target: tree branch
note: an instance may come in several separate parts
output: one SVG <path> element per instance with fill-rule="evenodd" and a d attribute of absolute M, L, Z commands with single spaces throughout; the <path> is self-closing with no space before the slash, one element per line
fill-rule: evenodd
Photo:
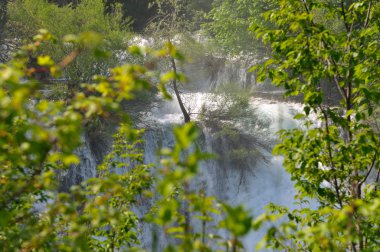
<path fill-rule="evenodd" d="M 62 69 L 66 67 L 71 63 L 78 57 L 82 50 L 79 48 L 77 48 L 68 55 L 58 64 Z"/>
<path fill-rule="evenodd" d="M 359 189 L 360 189 L 360 188 L 365 181 L 367 180 L 375 165 L 376 161 L 377 154 L 376 152 L 373 158 L 370 166 L 365 176 L 362 181 L 360 181 L 358 185 Z"/>
<path fill-rule="evenodd" d="M 344 1 L 342 0 L 340 1 L 341 13 L 342 15 L 344 20 L 344 24 L 346 28 L 347 32 L 351 31 L 350 30 L 350 28 L 347 22 L 346 9 L 345 11 Z"/>
<path fill-rule="evenodd" d="M 190 122 L 190 116 L 186 109 L 184 105 L 180 94 L 178 90 L 177 81 L 177 68 L 175 63 L 175 59 L 172 57 L 170 58 L 171 62 L 173 71 L 175 75 L 173 81 L 173 88 L 178 102 L 182 113 L 183 114 L 185 123 Z"/>
<path fill-rule="evenodd" d="M 333 183 L 335 191 L 337 196 L 338 202 L 340 207 L 343 208 L 343 204 L 339 190 L 339 186 L 337 178 L 335 174 L 334 175 L 333 179 L 334 179 Z M 336 171 L 335 164 L 334 166 L 332 151 L 330 143 L 330 141 L 328 141 L 328 150 L 330 162 L 331 169 L 334 171 Z M 328 116 L 326 111 L 320 106 L 319 106 L 324 116 L 325 120 L 325 124 L 326 134 L 328 135 L 330 134 L 328 122 Z"/>
<path fill-rule="evenodd" d="M 372 6 L 372 1 L 370 1 L 369 4 L 367 12 L 366 19 L 364 24 L 364 28 L 367 28 L 369 24 L 371 12 Z"/>

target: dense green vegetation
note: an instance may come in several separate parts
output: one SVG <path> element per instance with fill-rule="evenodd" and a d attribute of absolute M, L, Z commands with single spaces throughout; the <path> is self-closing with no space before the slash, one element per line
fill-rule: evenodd
<path fill-rule="evenodd" d="M 13 0 L 0 3 L 0 35 L 21 44 L 11 60 L 0 66 L 0 201 L 0 247 L 5 251 L 141 251 L 141 225 L 150 225 L 152 229 L 151 251 L 250 251 L 255 248 L 244 248 L 241 238 L 263 226 L 270 228 L 258 247 L 281 251 L 380 251 L 380 128 L 380 2 L 375 0 L 333 1 L 326 0 L 254 1 L 239 0 L 191 1 L 182 0 L 126 2 L 93 0 L 70 1 Z M 201 151 L 199 140 L 200 132 L 183 105 L 178 85 L 186 79 L 179 69 L 187 58 L 178 50 L 191 40 L 185 38 L 199 33 L 208 35 L 204 43 L 210 43 L 215 50 L 230 55 L 266 56 L 266 62 L 251 69 L 257 73 L 259 81 L 269 80 L 286 91 L 285 97 L 297 96 L 303 98 L 304 112 L 295 117 L 304 123 L 304 128 L 280 131 L 280 141 L 273 153 L 284 156 L 284 166 L 294 182 L 297 193 L 295 201 L 301 206 L 295 210 L 271 204 L 263 216 L 253 216 L 241 206 L 233 206 L 206 194 L 204 188 L 190 186 L 198 174 L 199 163 L 214 156 Z M 183 113 L 185 124 L 173 128 L 174 147 L 157 149 L 160 163 L 144 164 L 143 130 L 134 129 L 124 108 L 127 101 L 142 97 L 140 92 L 156 90 L 166 99 L 172 99 L 168 89 L 171 85 Z M 257 119 L 249 105 L 250 92 L 226 85 L 223 92 L 214 94 L 220 105 L 213 108 L 203 107 L 200 117 L 202 124 L 212 128 L 214 134 L 227 136 L 234 148 L 230 154 L 232 160 L 249 160 L 250 155 L 257 155 L 255 139 L 242 135 L 234 125 L 238 122 L 265 126 L 265 120 Z M 109 120 L 117 124 L 112 147 L 97 168 L 97 176 L 72 187 L 68 192 L 59 192 L 59 174 L 81 161 L 74 153 L 81 144 L 81 136 L 95 120 Z M 151 22 L 135 24 L 134 30 L 143 30 L 153 38 L 154 49 L 129 45 L 134 35 L 129 21 L 152 16 Z M 56 91 L 52 82 L 61 78 L 66 88 Z M 159 233 L 164 233 L 167 240 L 164 248 L 157 243 Z M 142 15 L 130 17 L 131 9 L 139 5 Z M 191 48 L 200 48 L 194 40 L 184 51 L 191 56 Z M 326 91 L 326 86 L 335 93 L 333 102 Z M 166 68 L 157 68 L 163 61 L 171 65 Z M 46 96 L 46 89 L 54 90 L 54 95 Z M 143 205 L 147 208 L 142 217 L 139 208 Z"/>
<path fill-rule="evenodd" d="M 379 160 L 380 134 L 374 113 L 380 102 L 379 70 L 380 42 L 379 37 L 380 19 L 379 15 L 380 3 L 375 1 L 355 1 L 349 4 L 343 1 L 280 1 L 280 8 L 264 15 L 275 25 L 273 29 L 253 27 L 259 36 L 272 47 L 272 57 L 260 68 L 260 77 L 270 78 L 274 84 L 284 87 L 288 96 L 304 95 L 304 113 L 296 117 L 306 118 L 307 132 L 298 129 L 281 132 L 282 143 L 275 148 L 274 152 L 285 157 L 284 166 L 291 175 L 298 191 L 297 198 L 301 201 L 315 198 L 319 204 L 318 209 L 302 209 L 291 212 L 282 208 L 276 209 L 282 214 L 288 214 L 289 222 L 285 223 L 278 231 L 272 233 L 272 244 L 275 248 L 299 250 L 298 249 L 332 251 L 375 251 L 379 249 L 379 221 L 378 217 L 379 203 L 379 193 L 378 189 L 380 166 Z M 322 84 L 326 81 L 340 93 L 335 106 L 326 105 Z M 316 126 L 308 116 L 315 114 L 320 125 Z"/>
<path fill-rule="evenodd" d="M 214 8 L 206 16 L 211 21 L 203 25 L 207 35 L 208 34 L 215 38 L 215 43 L 227 52 L 235 54 L 243 53 L 246 54 L 258 54 L 265 53 L 266 49 L 262 44 L 260 40 L 256 39 L 254 33 L 248 29 L 252 23 L 270 26 L 270 23 L 265 21 L 261 16 L 262 13 L 274 9 L 276 6 L 276 1 L 268 0 L 260 0 L 256 1 L 244 0 L 237 1 L 231 0 L 221 0 L 219 1 L 214 1 Z"/>
<path fill-rule="evenodd" d="M 194 124 L 188 124 L 174 129 L 176 144 L 173 149 L 161 149 L 162 157 L 156 179 L 150 176 L 151 165 L 142 164 L 142 154 L 137 145 L 141 142 L 141 132 L 132 129 L 126 120 L 121 120 L 118 132 L 115 136 L 112 150 L 98 169 L 98 176 L 85 182 L 80 186 L 74 186 L 69 193 L 57 193 L 56 189 L 59 183 L 56 179 L 56 172 L 80 161 L 72 152 L 80 145 L 80 135 L 85 123 L 93 117 L 101 115 L 107 117 L 111 113 L 117 113 L 124 119 L 120 106 L 121 101 L 131 99 L 134 92 L 151 87 L 148 81 L 149 70 L 139 65 L 125 65 L 113 69 L 110 77 L 97 77 L 94 83 L 85 87 L 89 92 L 80 92 L 67 102 L 41 99 L 40 83 L 34 79 L 26 63 L 30 52 L 37 51 L 40 45 L 55 38 L 45 31 L 35 37 L 35 43 L 27 46 L 7 65 L 1 68 L 2 87 L 1 92 L 1 132 L 2 136 L 1 145 L 2 198 L 1 202 L 1 247 L 7 251 L 23 249 L 28 250 L 113 250 L 121 248 L 131 248 L 138 245 L 137 224 L 139 220 L 131 209 L 138 204 L 137 197 L 151 197 L 156 190 L 158 199 L 144 221 L 156 223 L 183 242 L 175 244 L 178 248 L 203 250 L 207 249 L 205 230 L 202 234 L 194 233 L 186 213 L 196 214 L 205 223 L 211 222 L 211 213 L 218 214 L 214 199 L 205 196 L 201 190 L 193 191 L 183 190 L 183 185 L 188 183 L 197 173 L 198 162 L 208 157 L 197 148 L 190 148 L 196 139 L 198 132 Z M 251 217 L 240 207 L 236 208 L 225 205 L 226 219 L 220 223 L 220 228 L 230 231 L 234 248 L 239 244 L 238 238 L 249 231 Z M 73 52 L 78 47 L 88 44 L 95 54 L 92 41 L 94 36 L 86 33 L 67 43 L 73 43 Z M 60 67 L 43 55 L 37 55 L 39 66 L 48 67 L 52 75 Z M 168 56 L 178 58 L 173 46 L 169 45 L 161 50 L 151 52 L 156 58 Z M 128 168 L 129 172 L 119 175 L 108 171 L 112 168 Z M 44 211 L 36 212 L 36 204 L 43 204 Z M 162 76 L 162 89 L 169 78 Z M 132 54 L 139 54 L 136 48 L 131 48 Z M 30 99 L 36 100 L 35 106 L 30 106 Z M 185 209 L 180 202 L 188 202 Z M 223 242 L 223 238 L 214 238 Z M 240 222 L 235 224 L 236 217 Z"/>
<path fill-rule="evenodd" d="M 97 53 L 102 56 L 110 56 L 104 57 L 102 61 L 95 61 L 93 54 L 82 51 L 76 59 L 64 69 L 65 78 L 70 82 L 71 91 L 75 90 L 81 82 L 89 81 L 94 74 L 106 74 L 109 68 L 114 67 L 120 63 L 116 52 L 128 48 L 127 43 L 130 38 L 131 34 L 128 27 L 124 25 L 122 14 L 120 9 L 114 9 L 112 13 L 103 15 L 105 11 L 105 7 L 102 0 L 98 0 L 92 1 L 88 0 L 82 1 L 74 8 L 67 6 L 59 7 L 54 4 L 49 4 L 44 0 L 29 0 L 25 1 L 13 1 L 9 3 L 8 10 L 9 18 L 8 27 L 9 37 L 16 37 L 25 41 L 30 42 L 36 32 L 40 29 L 47 29 L 59 39 L 47 45 L 41 49 L 44 54 L 51 55 L 54 61 L 61 59 L 72 50 L 62 39 L 65 35 L 72 34 L 77 34 L 90 31 L 102 34 L 106 41 L 101 48 L 98 48 Z M 113 50 L 114 54 L 108 55 L 104 52 Z"/>

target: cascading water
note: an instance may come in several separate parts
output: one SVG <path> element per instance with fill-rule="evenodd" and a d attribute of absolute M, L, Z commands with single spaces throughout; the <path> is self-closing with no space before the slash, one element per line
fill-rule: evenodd
<path fill-rule="evenodd" d="M 207 73 L 195 73 L 196 65 L 186 70 L 198 78 L 193 78 L 192 86 L 199 86 L 202 81 L 205 88 L 200 92 L 185 91 L 182 95 L 185 105 L 192 115 L 192 120 L 198 121 L 202 129 L 201 145 L 204 151 L 219 154 L 219 158 L 202 163 L 200 170 L 200 175 L 196 182 L 206 189 L 207 194 L 214 196 L 234 205 L 242 204 L 251 211 L 253 215 L 257 216 L 264 212 L 264 207 L 271 202 L 293 208 L 294 189 L 289 176 L 282 167 L 282 158 L 271 156 L 271 149 L 277 140 L 275 133 L 281 129 L 288 129 L 301 126 L 292 118 L 303 110 L 302 105 L 263 99 L 258 97 L 251 97 L 249 107 L 253 112 L 253 118 L 241 118 L 233 122 L 234 132 L 239 132 L 239 140 L 234 142 L 219 132 L 213 125 L 203 122 L 199 115 L 204 107 L 211 109 L 218 107 L 219 96 L 208 91 L 223 81 L 236 83 L 244 87 L 254 84 L 254 78 L 239 67 L 233 70 L 233 64 L 222 64 L 213 75 L 207 79 Z M 183 122 L 183 118 L 176 99 L 168 102 L 162 102 L 146 113 L 144 125 L 149 127 L 145 134 L 144 155 L 145 163 L 158 163 L 157 150 L 162 147 L 170 147 L 174 145 L 174 140 L 171 132 L 172 126 Z M 71 169 L 64 177 L 65 188 L 70 184 L 75 184 L 89 177 L 95 176 L 97 163 L 86 138 L 84 138 L 84 146 L 76 152 L 81 160 L 80 165 Z M 252 233 L 245 238 L 244 242 L 248 251 L 254 251 L 254 246 L 264 235 L 265 229 L 257 233 Z M 143 226 L 142 240 L 143 246 L 150 250 L 152 241 L 152 225 Z M 229 154 L 244 150 L 244 157 L 237 158 Z M 160 240 L 165 240 L 164 234 L 160 234 Z M 224 120 L 218 123 L 223 124 Z"/>
<path fill-rule="evenodd" d="M 60 190 L 68 190 L 71 185 L 77 185 L 89 178 L 96 176 L 97 172 L 96 168 L 97 166 L 97 161 L 94 154 L 92 153 L 89 142 L 87 137 L 82 137 L 82 142 L 83 142 L 82 146 L 75 151 L 75 153 L 78 157 L 80 159 L 80 163 L 71 167 L 70 169 L 60 174 L 59 175 L 61 183 Z"/>
<path fill-rule="evenodd" d="M 292 117 L 301 112 L 303 107 L 299 104 L 278 102 L 256 98 L 251 98 L 250 106 L 255 109 L 256 117 L 267 123 L 268 128 L 253 127 L 248 133 L 260 135 L 254 140 L 261 142 L 251 147 L 256 149 L 256 156 L 244 160 L 234 160 L 224 154 L 232 152 L 227 139 L 217 139 L 211 128 L 203 127 L 203 149 L 210 153 L 220 153 L 225 156 L 209 161 L 203 162 L 200 168 L 200 177 L 196 183 L 205 187 L 208 195 L 212 195 L 233 205 L 242 204 L 252 211 L 255 217 L 262 214 L 266 205 L 273 203 L 294 208 L 291 203 L 295 192 L 289 176 L 282 167 L 282 158 L 272 156 L 269 148 L 262 147 L 269 143 L 273 144 L 276 140 L 276 132 L 280 129 L 288 129 L 301 126 Z M 182 122 L 182 113 L 174 101 L 151 112 L 152 125 L 155 125 L 145 137 L 145 161 L 156 163 L 156 149 L 163 146 L 170 147 L 174 144 L 170 129 L 174 125 Z M 210 95 L 203 93 L 184 94 L 184 99 L 199 108 L 206 104 L 213 106 L 209 99 Z M 244 241 L 249 251 L 254 251 L 254 244 L 261 240 L 265 230 L 258 233 L 251 233 Z"/>

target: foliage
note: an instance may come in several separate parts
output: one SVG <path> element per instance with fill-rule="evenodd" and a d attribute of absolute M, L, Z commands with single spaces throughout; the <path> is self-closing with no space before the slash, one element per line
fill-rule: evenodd
<path fill-rule="evenodd" d="M 110 76 L 94 76 L 94 84 L 82 86 L 87 92 L 77 92 L 73 98 L 68 100 L 47 100 L 42 98 L 41 91 L 42 84 L 34 78 L 32 69 L 27 66 L 30 53 L 37 53 L 40 47 L 55 39 L 51 34 L 44 30 L 34 38 L 34 43 L 22 48 L 8 64 L 0 66 L 0 170 L 1 174 L 0 187 L 0 245 L 3 250 L 8 251 L 20 250 L 25 251 L 55 250 L 64 251 L 114 251 L 120 249 L 132 249 L 139 245 L 139 224 L 142 218 L 133 211 L 138 205 L 138 199 L 151 196 L 157 191 L 157 201 L 146 220 L 157 224 L 174 239 L 168 246 L 168 251 L 209 251 L 217 246 L 218 240 L 236 252 L 240 243 L 239 239 L 249 231 L 252 218 L 242 207 L 224 206 L 226 218 L 218 225 L 217 218 L 213 219 L 219 212 L 213 198 L 205 195 L 204 191 L 190 188 L 191 180 L 197 175 L 198 162 L 210 156 L 203 153 L 193 144 L 198 135 L 195 125 L 190 123 L 174 129 L 176 143 L 173 148 L 161 150 L 160 176 L 153 176 L 152 165 L 143 164 L 143 154 L 140 149 L 142 131 L 132 129 L 125 115 L 120 109 L 120 102 L 133 98 L 136 91 L 150 88 L 149 77 L 156 76 L 146 68 L 139 65 L 124 65 L 113 69 Z M 97 177 L 72 187 L 69 193 L 57 193 L 57 173 L 80 161 L 73 151 L 80 145 L 80 137 L 84 127 L 93 117 L 99 115 L 106 118 L 112 113 L 116 113 L 123 119 L 115 136 L 112 150 L 99 167 Z M 96 50 L 92 42 L 93 34 L 85 33 L 69 40 L 73 51 L 84 45 L 90 45 L 87 49 Z M 44 54 L 37 55 L 38 63 L 49 69 L 50 74 L 57 78 L 62 69 L 49 57 Z M 223 239 L 205 228 L 207 223 L 226 229 L 228 235 Z M 150 54 L 156 60 L 173 52 L 173 46 L 169 46 L 161 50 L 145 52 Z M 202 229 L 198 232 L 189 218 L 199 219 L 202 223 Z M 160 84 L 161 91 L 165 94 L 165 78 L 163 74 Z M 129 50 L 133 54 L 144 53 L 141 49 L 134 47 Z M 181 204 L 185 205 L 191 215 L 181 213 Z M 183 183 L 189 187 L 182 188 Z"/>
<path fill-rule="evenodd" d="M 127 124 L 121 124 L 118 131 L 114 136 L 113 148 L 111 152 L 106 156 L 102 165 L 98 167 L 98 177 L 88 180 L 85 184 L 90 192 L 87 196 L 95 201 L 87 200 L 82 217 L 87 213 L 86 208 L 88 206 L 89 211 L 94 211 L 90 203 L 103 206 L 98 211 L 104 215 L 105 221 L 91 219 L 91 222 L 97 221 L 100 223 L 91 230 L 90 236 L 97 237 L 94 239 L 88 238 L 91 248 L 97 250 L 101 250 L 105 248 L 111 251 L 125 247 L 132 247 L 139 243 L 138 234 L 138 229 L 139 217 L 131 210 L 141 196 L 151 188 L 153 180 L 150 175 L 150 170 L 151 166 L 143 163 L 143 156 L 142 150 L 137 147 L 141 143 L 142 131 L 134 130 Z M 117 172 L 113 169 L 122 170 L 121 174 Z"/>
<path fill-rule="evenodd" d="M 89 181 L 87 188 L 73 187 L 71 194 L 58 194 L 55 190 L 57 185 L 56 172 L 80 161 L 72 152 L 80 145 L 80 137 L 84 124 L 95 115 L 106 115 L 119 107 L 119 101 L 131 97 L 131 92 L 147 87 L 146 81 L 138 76 L 146 72 L 144 68 L 130 65 L 113 69 L 112 82 L 99 78 L 98 83 L 91 86 L 91 90 L 98 91 L 99 95 L 87 94 L 80 92 L 67 103 L 61 100 L 49 100 L 41 99 L 41 84 L 32 77 L 32 71 L 26 65 L 30 53 L 37 52 L 40 45 L 55 38 L 45 31 L 41 31 L 34 43 L 24 47 L 8 65 L 1 66 L 1 140 L 0 144 L 1 180 L 1 236 L 0 242 L 2 248 L 7 251 L 23 249 L 27 250 L 42 249 L 49 250 L 53 248 L 61 250 L 69 250 L 74 247 L 85 250 L 91 244 L 84 238 L 93 239 L 90 233 L 108 223 L 119 223 L 119 212 L 110 206 L 98 209 L 99 204 L 111 196 L 116 196 L 129 187 L 122 187 L 118 177 L 110 176 L 97 182 Z M 59 66 L 50 60 L 46 60 L 47 56 L 41 54 L 38 61 L 42 66 L 48 67 L 51 74 L 56 76 Z M 90 44 L 93 37 L 86 34 L 76 37 L 77 44 L 72 44 L 74 51 L 76 46 L 83 46 L 83 40 Z M 38 204 L 42 206 L 43 211 L 37 211 Z"/>
<path fill-rule="evenodd" d="M 240 179 L 241 183 L 246 182 L 247 173 L 254 172 L 253 167 L 261 161 L 267 162 L 267 156 L 273 146 L 272 142 L 268 141 L 269 136 L 267 130 L 270 124 L 268 119 L 258 114 L 256 109 L 250 104 L 251 93 L 247 89 L 236 88 L 236 85 L 231 84 L 219 88 L 216 93 L 210 95 L 209 100 L 216 101 L 209 104 L 204 104 L 201 109 L 199 118 L 202 123 L 209 131 L 212 135 L 212 142 L 213 150 L 218 156 L 218 164 L 220 169 L 225 169 L 232 166 L 236 168 L 235 173 L 240 172 Z"/>
<path fill-rule="evenodd" d="M 194 0 L 153 0 L 155 6 L 157 6 L 157 15 L 151 24 L 150 31 L 155 30 L 167 37 L 172 37 L 179 34 L 189 32 L 196 31 L 199 27 L 201 22 L 203 22 L 203 14 L 209 11 L 211 6 L 211 1 L 209 0 L 204 1 Z"/>
<path fill-rule="evenodd" d="M 97 47 L 96 54 L 104 56 L 103 61 L 96 61 L 94 54 L 84 50 L 75 58 L 75 60 L 64 69 L 64 76 L 68 81 L 71 86 L 70 91 L 74 92 L 73 88 L 78 88 L 78 83 L 83 82 L 90 81 L 92 76 L 96 74 L 105 74 L 119 62 L 117 53 L 110 55 L 104 51 L 113 51 L 124 50 L 128 47 L 126 44 L 131 35 L 123 20 L 120 8 L 115 8 L 112 13 L 106 14 L 103 0 L 86 0 L 82 1 L 74 8 L 70 5 L 60 7 L 45 0 L 18 0 L 10 2 L 8 9 L 9 13 L 8 36 L 14 38 L 14 37 L 23 39 L 29 42 L 38 29 L 46 29 L 53 33 L 59 39 L 55 42 L 49 43 L 40 49 L 41 53 L 52 56 L 53 60 L 59 60 L 72 51 L 72 47 L 61 39 L 68 34 L 77 34 L 89 31 L 93 31 L 103 36 L 105 43 L 102 43 L 102 47 Z"/>
<path fill-rule="evenodd" d="M 174 128 L 174 134 L 176 141 L 175 146 L 171 149 L 162 149 L 160 153 L 162 155 L 161 162 L 162 167 L 158 181 L 157 190 L 160 196 L 155 206 L 147 217 L 148 221 L 152 221 L 157 224 L 163 226 L 164 231 L 172 237 L 177 239 L 176 245 L 171 244 L 167 247 L 168 251 L 210 251 L 219 250 L 225 248 L 237 251 L 243 248 L 240 238 L 246 235 L 250 232 L 253 218 L 242 206 L 232 206 L 222 203 L 218 206 L 214 197 L 206 195 L 205 188 L 199 188 L 192 183 L 198 172 L 199 162 L 212 157 L 208 154 L 202 153 L 199 146 L 191 144 L 197 139 L 199 132 L 194 123 L 189 123 L 181 127 Z M 220 236 L 222 230 L 228 234 L 224 237 Z M 200 226 L 195 224 L 200 222 Z"/>
<path fill-rule="evenodd" d="M 209 112 L 209 116 L 218 117 L 219 121 L 230 120 L 234 120 L 235 122 L 241 119 L 250 116 L 253 111 L 250 110 L 249 100 L 251 94 L 249 90 L 244 89 L 240 88 L 235 84 L 228 84 L 220 88 L 215 92 L 215 96 L 219 99 L 215 99 L 217 104 L 215 104 L 216 110 Z M 202 109 L 206 111 L 206 107 Z"/>
<path fill-rule="evenodd" d="M 263 25 L 270 25 L 262 20 L 261 15 L 263 12 L 274 9 L 275 5 L 274 1 L 270 0 L 254 0 L 256 1 L 248 0 L 218 0 L 214 1 L 212 10 L 207 14 L 208 22 L 205 22 L 202 27 L 206 33 L 212 37 L 217 46 L 221 47 L 223 50 L 237 54 L 242 52 L 246 54 L 249 53 L 265 53 L 266 49 L 259 40 L 255 39 L 254 34 L 248 30 L 252 22 L 259 22 Z"/>
<path fill-rule="evenodd" d="M 106 10 L 107 13 L 112 13 L 115 7 L 119 8 L 116 6 L 121 5 L 123 16 L 127 22 L 131 20 L 131 26 L 135 32 L 141 32 L 156 14 L 156 10 L 155 6 L 152 6 L 152 0 L 105 0 Z"/>
<path fill-rule="evenodd" d="M 8 1 L 6 0 L 0 2 L 0 45 L 2 49 L 0 53 L 0 62 L 5 62 L 7 54 L 7 53 L 3 45 L 5 41 L 4 42 L 5 32 L 5 26 L 8 18 L 7 15 L 8 15 L 7 11 L 7 7 Z"/>
<path fill-rule="evenodd" d="M 263 40 L 272 47 L 272 56 L 259 70 L 261 81 L 268 77 L 275 85 L 284 87 L 288 96 L 304 95 L 304 113 L 295 117 L 305 120 L 306 131 L 298 129 L 280 132 L 282 143 L 275 148 L 274 153 L 284 155 L 284 167 L 290 173 L 298 191 L 297 199 L 303 202 L 314 198 L 319 204 L 317 209 L 305 208 L 293 211 L 281 208 L 274 209 L 278 214 L 287 216 L 288 221 L 269 233 L 267 238 L 270 246 L 277 249 L 315 251 L 379 251 L 379 223 L 377 206 L 379 201 L 379 192 L 378 188 L 380 169 L 379 154 L 380 148 L 380 133 L 374 119 L 374 110 L 379 107 L 380 98 L 379 59 L 380 15 L 379 17 L 380 2 L 358 0 L 354 1 L 280 1 L 280 7 L 264 15 L 274 25 L 273 29 L 257 26 L 252 27 Z M 340 95 L 336 106 L 327 106 L 321 84 L 327 80 Z M 310 118 L 311 113 L 316 116 L 320 124 L 316 126 Z"/>
<path fill-rule="evenodd" d="M 123 7 L 122 6 L 124 16 L 133 18 L 132 26 L 136 32 L 140 32 L 144 30 L 149 23 L 155 19 L 161 19 L 162 16 L 158 15 L 158 8 L 157 1 L 153 0 L 107 0 L 106 5 L 108 9 L 112 9 L 115 3 L 121 3 Z M 211 7 L 212 0 L 193 0 L 191 1 L 187 1 L 188 10 L 196 10 L 195 12 L 187 13 L 186 16 L 187 19 L 197 20 L 198 23 L 203 19 L 201 13 L 209 11 Z M 167 6 L 169 1 L 159 1 Z M 200 24 L 196 24 L 194 27 L 195 29 Z"/>
<path fill-rule="evenodd" d="M 156 21 L 151 23 L 147 30 L 149 30 L 158 41 L 159 43 L 163 41 L 167 44 L 174 45 L 177 41 L 175 40 L 181 39 L 181 35 L 190 31 L 192 27 L 191 23 L 187 18 L 187 16 L 190 12 L 188 0 L 171 0 L 167 1 L 159 0 L 155 0 L 158 11 L 158 16 Z M 165 60 L 163 64 L 170 65 L 171 71 L 168 77 L 172 80 L 171 84 L 183 116 L 185 123 L 190 122 L 191 118 L 189 113 L 185 107 L 178 86 L 179 82 L 184 82 L 185 80 L 184 75 L 180 73 L 174 55 L 169 55 L 167 64 Z M 175 57 L 184 59 L 175 47 L 171 47 L 172 54 L 177 55 Z"/>
<path fill-rule="evenodd" d="M 157 5 L 157 15 L 155 19 L 151 22 L 147 28 L 147 31 L 153 32 L 153 34 L 162 38 L 166 39 L 172 39 L 175 35 L 191 30 L 192 27 L 188 21 L 187 23 L 187 18 L 188 12 L 187 8 L 189 1 L 187 0 L 168 0 L 170 1 L 162 0 L 155 0 L 155 4 Z"/>
<path fill-rule="evenodd" d="M 2 1 L 0 4 L 0 33 L 3 38 L 4 28 L 6 23 L 7 17 L 7 5 L 8 1 Z"/>

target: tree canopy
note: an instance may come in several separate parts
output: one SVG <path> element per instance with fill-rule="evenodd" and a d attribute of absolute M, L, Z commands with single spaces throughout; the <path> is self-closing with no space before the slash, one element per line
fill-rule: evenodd
<path fill-rule="evenodd" d="M 8 37 L 21 39 L 29 43 L 36 32 L 40 29 L 47 29 L 59 39 L 48 44 L 43 48 L 40 49 L 46 54 L 51 55 L 53 59 L 57 61 L 62 58 L 70 52 L 72 48 L 64 42 L 62 42 L 63 37 L 67 35 L 83 33 L 89 31 L 95 32 L 102 35 L 106 43 L 101 43 L 103 47 L 98 47 L 97 52 L 99 56 L 104 56 L 102 61 L 96 61 L 92 54 L 84 51 L 69 65 L 64 69 L 65 75 L 64 77 L 76 86 L 81 82 L 89 81 L 93 75 L 107 73 L 108 69 L 119 64 L 120 58 L 117 54 L 107 55 L 106 51 L 126 50 L 128 46 L 127 44 L 131 35 L 130 29 L 123 20 L 122 14 L 120 9 L 114 9 L 112 13 L 105 14 L 105 6 L 102 0 L 97 0 L 93 1 L 87 0 L 80 1 L 74 9 L 69 5 L 60 7 L 45 0 L 18 0 L 10 3 L 8 7 L 8 12 L 10 17 L 9 22 Z"/>
<path fill-rule="evenodd" d="M 278 232 L 273 232 L 271 244 L 276 248 L 295 250 L 301 249 L 331 251 L 375 251 L 379 249 L 378 230 L 379 226 L 377 208 L 380 196 L 378 189 L 380 166 L 379 159 L 380 136 L 375 110 L 379 108 L 380 94 L 378 61 L 380 56 L 379 31 L 379 1 L 354 1 L 349 3 L 345 1 L 280 1 L 280 7 L 264 15 L 274 24 L 274 29 L 262 28 L 256 25 L 251 28 L 272 48 L 272 57 L 260 67 L 260 78 L 270 78 L 274 84 L 285 88 L 287 97 L 302 94 L 304 102 L 304 113 L 296 116 L 305 120 L 306 130 L 298 129 L 280 132 L 282 141 L 273 151 L 283 156 L 285 169 L 290 173 L 298 191 L 297 197 L 301 202 L 310 199 L 315 199 L 320 205 L 315 209 L 305 208 L 291 212 L 280 208 L 276 210 L 283 214 L 288 213 L 289 222 L 282 225 Z M 340 94 L 334 104 L 328 103 L 322 86 L 327 82 Z M 315 115 L 317 121 L 311 119 L 311 115 Z"/>
<path fill-rule="evenodd" d="M 265 226 L 268 231 L 257 247 L 283 251 L 379 251 L 380 247 L 380 118 L 380 2 L 376 0 L 331 1 L 327 0 L 254 0 L 217 0 L 213 1 L 157 0 L 153 10 L 157 16 L 151 24 L 159 34 L 156 41 L 162 42 L 156 49 L 127 46 L 133 36 L 129 26 L 128 3 L 122 6 L 113 1 L 92 0 L 66 1 L 28 0 L 13 0 L 0 3 L 0 29 L 8 27 L 5 35 L 21 44 L 11 60 L 0 66 L 0 197 L 0 247 L 5 251 L 141 251 L 141 224 L 152 226 L 152 251 L 244 251 L 242 239 L 249 233 Z M 172 84 L 181 107 L 182 100 L 176 85 L 186 77 L 177 70 L 177 63 L 183 62 L 185 57 L 173 44 L 177 35 L 190 34 L 201 29 L 228 54 L 250 54 L 260 57 L 265 50 L 265 62 L 252 68 L 261 83 L 268 80 L 285 91 L 285 96 L 302 98 L 303 112 L 294 117 L 302 122 L 302 127 L 279 132 L 279 142 L 272 152 L 284 158 L 283 166 L 290 175 L 297 192 L 295 200 L 299 207 L 292 209 L 271 204 L 262 216 L 252 216 L 243 206 L 227 204 L 206 193 L 203 188 L 189 186 L 197 178 L 200 163 L 213 157 L 200 148 L 199 140 L 200 132 L 196 122 L 190 122 L 190 117 L 182 103 L 185 124 L 173 127 L 174 146 L 157 150 L 159 161 L 155 164 L 144 163 L 143 130 L 134 129 L 122 104 L 135 98 L 138 92 L 158 88 L 162 97 L 171 98 L 166 86 Z M 96 176 L 71 187 L 67 192 L 59 192 L 59 174 L 81 161 L 74 152 L 81 144 L 81 137 L 89 123 L 99 117 L 117 122 L 112 147 L 96 169 Z M 233 101 L 228 96 L 218 110 L 204 110 L 203 114 L 216 113 L 209 117 L 221 123 L 240 114 L 247 117 L 253 116 L 247 105 L 251 96 L 246 92 Z M 46 97 L 46 82 L 37 73 L 42 70 L 53 80 L 61 78 L 72 84 L 69 97 Z M 170 60 L 170 71 L 157 72 L 155 66 L 166 58 Z M 167 243 L 160 248 L 157 243 L 157 231 L 166 235 Z M 139 208 L 146 201 L 150 202 L 147 212 L 142 214 Z M 146 7 L 148 0 L 134 4 Z M 127 62 L 120 65 L 121 58 Z"/>

